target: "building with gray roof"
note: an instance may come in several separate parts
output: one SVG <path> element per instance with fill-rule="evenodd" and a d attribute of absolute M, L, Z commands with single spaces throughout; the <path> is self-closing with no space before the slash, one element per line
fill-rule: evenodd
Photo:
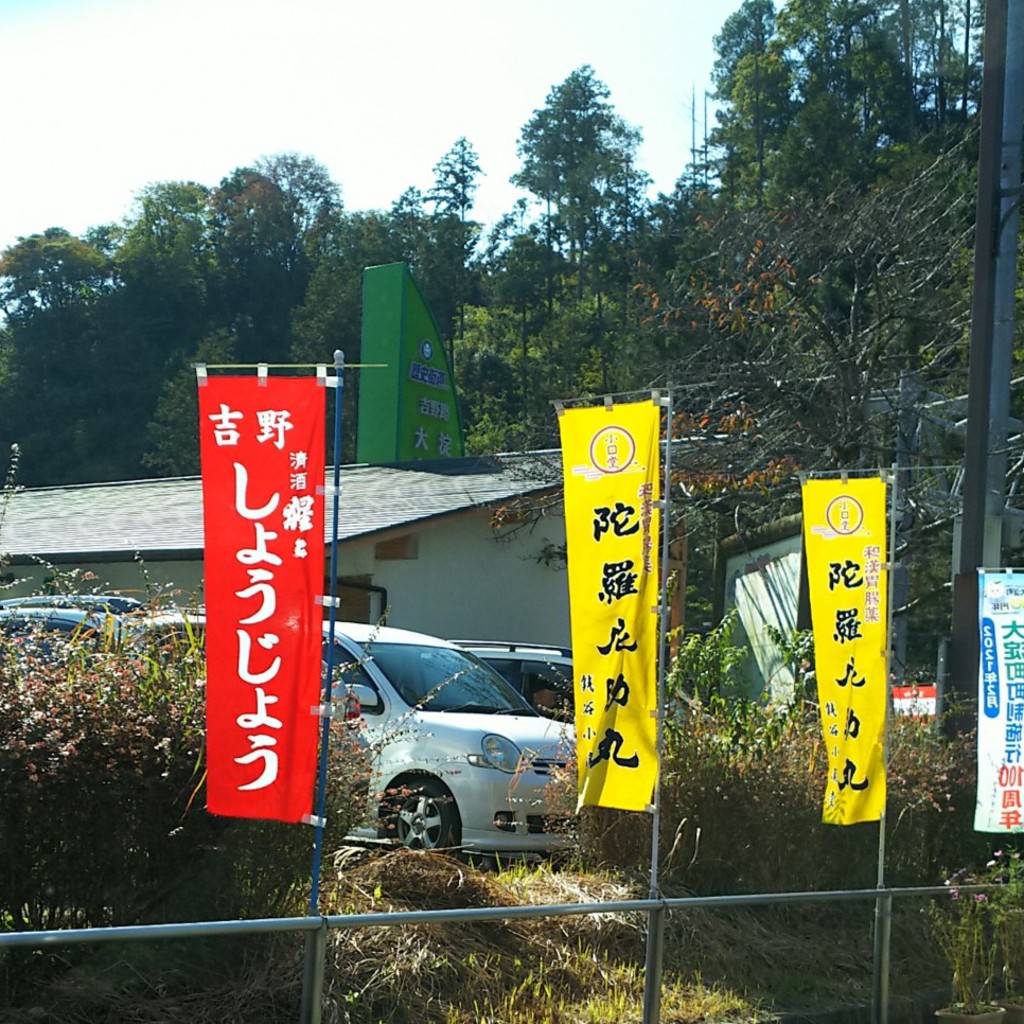
<path fill-rule="evenodd" d="M 558 453 L 543 452 L 520 456 L 472 457 L 386 466 L 354 465 L 341 467 L 337 532 L 340 617 L 359 621 L 378 621 L 440 635 L 569 643 L 567 582 L 561 558 L 565 537 Z M 0 508 L 0 556 L 7 597 L 64 588 L 202 601 L 203 525 L 200 477 L 184 477 L 16 490 Z M 327 497 L 326 541 L 332 541 L 332 496 Z M 331 469 L 325 484 L 334 484 Z"/>

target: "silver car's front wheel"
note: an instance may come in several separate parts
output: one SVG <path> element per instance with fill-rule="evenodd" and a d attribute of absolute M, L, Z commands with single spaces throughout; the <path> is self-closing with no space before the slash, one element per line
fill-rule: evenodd
<path fill-rule="evenodd" d="M 461 830 L 458 812 L 453 797 L 442 784 L 432 778 L 405 784 L 385 800 L 381 808 L 381 836 L 396 840 L 409 849 L 443 849 L 459 846 L 461 839 Z"/>

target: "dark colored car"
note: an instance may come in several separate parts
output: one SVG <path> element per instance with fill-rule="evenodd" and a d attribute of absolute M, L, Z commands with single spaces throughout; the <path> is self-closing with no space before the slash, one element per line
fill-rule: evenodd
<path fill-rule="evenodd" d="M 99 645 L 105 637 L 116 636 L 118 629 L 117 619 L 108 612 L 93 612 L 80 608 L 65 608 L 26 604 L 0 607 L 0 634 L 13 649 L 29 654 L 55 655 L 59 648 L 71 641 L 83 640 Z"/>
<path fill-rule="evenodd" d="M 34 595 L 29 597 L 12 598 L 0 600 L 0 609 L 30 608 L 75 609 L 96 613 L 105 612 L 120 614 L 139 610 L 145 606 L 137 599 L 121 595 Z"/>
<path fill-rule="evenodd" d="M 457 640 L 453 642 L 470 651 L 495 669 L 542 714 L 565 720 L 572 719 L 574 704 L 574 686 L 571 650 L 563 647 L 524 643 L 510 643 L 491 641 Z"/>
<path fill-rule="evenodd" d="M 34 651 L 53 650 L 54 642 L 62 638 L 88 641 L 99 647 L 114 647 L 127 642 L 146 647 L 180 641 L 197 642 L 201 639 L 201 616 L 195 619 L 183 611 L 155 612 L 135 599 L 116 595 L 45 595 L 26 598 L 0 600 L 0 635 L 16 639 L 23 648 L 30 645 Z"/>

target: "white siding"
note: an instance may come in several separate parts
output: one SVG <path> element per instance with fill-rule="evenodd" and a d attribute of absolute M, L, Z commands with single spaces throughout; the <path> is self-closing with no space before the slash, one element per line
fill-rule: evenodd
<path fill-rule="evenodd" d="M 390 605 L 389 624 L 451 638 L 488 639 L 570 645 L 567 577 L 563 567 L 547 567 L 538 558 L 545 544 L 564 544 L 564 522 L 559 518 L 545 518 L 533 529 L 527 527 L 505 538 L 497 538 L 485 514 L 461 517 L 420 530 L 418 558 L 376 562 L 372 583 L 387 587 Z"/>

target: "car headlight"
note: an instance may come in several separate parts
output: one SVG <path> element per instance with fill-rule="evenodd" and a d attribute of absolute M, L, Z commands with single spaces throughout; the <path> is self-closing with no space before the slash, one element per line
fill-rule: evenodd
<path fill-rule="evenodd" d="M 487 734 L 481 741 L 481 754 L 470 754 L 468 758 L 472 764 L 482 767 L 495 768 L 510 774 L 515 772 L 520 764 L 521 752 L 518 746 L 506 737 L 495 734 Z"/>

